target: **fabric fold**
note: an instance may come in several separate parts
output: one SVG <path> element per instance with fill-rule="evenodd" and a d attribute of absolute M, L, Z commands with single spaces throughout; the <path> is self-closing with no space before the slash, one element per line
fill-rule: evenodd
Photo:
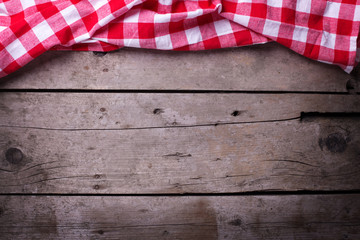
<path fill-rule="evenodd" d="M 0 3 L 0 78 L 15 71 L 46 51 L 52 50 L 111 51 L 123 47 L 130 47 L 166 50 L 191 51 L 244 46 L 275 41 L 306 57 L 326 63 L 338 65 L 348 73 L 359 63 L 360 0 L 258 0 L 144 0 L 68 0 L 64 1 L 44 0 L 5 0 Z"/>

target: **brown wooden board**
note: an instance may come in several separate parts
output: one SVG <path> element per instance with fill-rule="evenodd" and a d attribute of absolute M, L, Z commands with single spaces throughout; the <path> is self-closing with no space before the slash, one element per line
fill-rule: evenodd
<path fill-rule="evenodd" d="M 262 191 L 323 190 L 349 190 L 360 189 L 360 167 L 358 163 L 360 152 L 360 118 L 323 118 L 311 117 L 300 121 L 299 119 L 279 121 L 200 126 L 107 130 L 54 130 L 6 127 L 0 128 L 0 192 L 5 193 L 181 193 L 189 192 L 214 193 Z"/>
<path fill-rule="evenodd" d="M 360 206 L 359 201 L 360 195 L 310 195 L 288 196 L 229 196 L 151 197 L 127 197 L 65 196 L 61 197 L 41 196 L 0 196 L 0 235 L 2 239 L 114 239 L 204 239 L 208 240 L 215 239 L 304 239 L 359 239 L 360 225 Z"/>
<path fill-rule="evenodd" d="M 17 72 L 1 80 L 0 89 L 86 89 L 137 90 L 215 90 L 260 91 L 306 91 L 329 92 L 347 92 L 346 84 L 351 77 L 336 66 L 332 66 L 310 60 L 274 43 L 269 44 L 209 51 L 191 52 L 179 52 L 138 49 L 124 49 L 99 57 L 90 52 L 47 52 Z"/>
<path fill-rule="evenodd" d="M 360 113 L 360 95 L 308 94 L 226 94 L 158 93 L 7 93 L 0 93 L 0 127 L 31 127 L 55 129 L 122 129 L 160 127 L 205 125 L 210 124 L 255 122 L 264 121 L 277 121 L 296 118 L 300 117 L 302 112 L 335 113 Z"/>

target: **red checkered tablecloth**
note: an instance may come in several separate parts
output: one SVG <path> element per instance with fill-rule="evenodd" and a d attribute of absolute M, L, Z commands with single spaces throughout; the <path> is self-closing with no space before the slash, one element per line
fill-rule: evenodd
<path fill-rule="evenodd" d="M 0 0 L 0 77 L 10 74 L 41 54 L 48 50 L 74 50 L 109 51 L 124 47 L 148 48 L 166 50 L 200 50 L 241 46 L 275 41 L 309 58 L 323 62 L 338 65 L 347 72 L 351 71 L 360 59 L 359 41 L 360 13 L 360 0 L 211 0 L 81 0 Z"/>

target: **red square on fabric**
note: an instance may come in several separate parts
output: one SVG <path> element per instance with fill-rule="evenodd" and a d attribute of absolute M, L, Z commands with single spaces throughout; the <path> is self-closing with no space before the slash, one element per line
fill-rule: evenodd
<path fill-rule="evenodd" d="M 20 20 L 22 21 L 19 21 L 14 24 L 10 25 L 9 29 L 10 28 L 17 38 L 19 38 L 26 33 L 31 30 L 31 28 L 28 23 L 24 20 Z"/>
<path fill-rule="evenodd" d="M 236 2 L 228 1 L 224 1 L 223 6 L 223 11 L 225 12 L 232 13 L 236 13 L 236 11 L 238 3 Z"/>
<path fill-rule="evenodd" d="M 156 0 L 149 0 L 145 1 L 142 5 L 142 9 L 146 9 L 156 12 L 158 12 L 158 6 L 159 2 Z"/>
<path fill-rule="evenodd" d="M 184 46 L 174 49 L 176 51 L 189 51 L 190 49 L 191 48 L 187 45 L 185 46 Z"/>
<path fill-rule="evenodd" d="M 74 39 L 71 28 L 68 26 L 59 31 L 54 34 L 58 37 L 58 38 L 62 44 L 65 44 Z"/>
<path fill-rule="evenodd" d="M 110 5 L 111 13 L 113 13 L 117 11 L 125 6 L 126 6 L 126 4 L 124 0 L 117 0 L 113 1 L 108 1 L 109 7 Z"/>
<path fill-rule="evenodd" d="M 46 50 L 41 43 L 37 45 L 29 51 L 28 52 L 31 57 L 34 58 L 38 57 L 40 55 L 46 51 Z"/>
<path fill-rule="evenodd" d="M 155 38 L 154 25 L 153 23 L 140 23 L 142 22 L 138 23 L 139 39 L 144 39 Z"/>
<path fill-rule="evenodd" d="M 11 23 L 9 27 L 15 35 L 15 36 L 19 38 L 20 37 L 27 32 L 30 31 L 31 28 L 27 22 L 25 21 L 24 12 L 20 12 L 11 16 Z"/>
<path fill-rule="evenodd" d="M 352 34 L 352 30 L 353 22 L 348 20 L 346 20 L 338 19 L 337 22 L 338 20 L 337 29 L 337 34 L 344 35 L 350 35 Z"/>
<path fill-rule="evenodd" d="M 334 50 L 334 61 L 332 62 L 337 63 L 343 64 L 345 65 L 348 61 L 349 59 L 348 54 L 349 56 L 349 52 L 347 51 L 338 50 Z"/>
<path fill-rule="evenodd" d="M 200 8 L 205 9 L 212 8 L 214 6 L 213 1 L 199 1 L 198 3 Z"/>
<path fill-rule="evenodd" d="M 278 37 L 276 41 L 281 44 L 289 48 L 290 48 L 292 44 L 292 40 L 290 39 L 282 38 Z"/>
<path fill-rule="evenodd" d="M 13 62 L 8 65 L 8 66 L 3 69 L 4 72 L 8 74 L 13 72 L 21 68 L 21 64 L 20 66 L 16 61 L 13 61 Z"/>
<path fill-rule="evenodd" d="M 172 5 L 172 12 L 174 13 L 178 13 L 187 12 L 187 9 L 184 1 L 175 1 L 177 2 L 173 2 Z"/>
<path fill-rule="evenodd" d="M 36 5 L 37 9 L 42 15 L 46 20 L 60 11 L 51 3 L 49 2 L 47 3 Z"/>
<path fill-rule="evenodd" d="M 313 44 L 307 43 L 305 48 L 304 55 L 304 56 L 315 59 L 318 59 L 320 48 L 320 46 L 319 45 L 315 45 Z"/>
<path fill-rule="evenodd" d="M 108 38 L 111 39 L 124 39 L 124 35 L 123 30 L 124 26 L 122 25 L 125 25 L 121 22 L 122 23 L 109 23 L 108 26 Z"/>
<path fill-rule="evenodd" d="M 14 14 L 10 16 L 11 20 L 11 25 L 14 24 L 18 23 L 16 22 L 24 21 L 25 17 L 23 10 L 22 12 L 20 12 L 16 14 Z"/>
<path fill-rule="evenodd" d="M 215 38 L 208 39 L 204 41 L 203 42 L 205 49 L 216 49 L 221 47 L 221 45 L 218 37 L 213 37 Z"/>
<path fill-rule="evenodd" d="M 252 38 L 250 31 L 246 30 L 242 31 L 240 31 L 234 32 L 235 39 L 237 46 L 242 46 L 249 45 L 253 43 Z"/>
<path fill-rule="evenodd" d="M 88 32 L 91 31 L 91 30 L 98 21 L 98 17 L 96 12 L 94 12 L 82 18 L 82 20 L 84 24 L 85 25 Z"/>
<path fill-rule="evenodd" d="M 314 14 L 310 14 L 309 18 L 308 23 L 309 28 L 318 30 L 322 30 L 323 28 L 323 16 L 316 15 Z"/>
<path fill-rule="evenodd" d="M 213 18 L 211 14 L 207 14 L 205 15 L 204 15 L 197 17 L 197 21 L 199 26 L 204 25 L 210 23 L 214 22 L 213 21 Z"/>
<path fill-rule="evenodd" d="M 295 23 L 295 19 L 296 11 L 292 9 L 286 8 L 282 8 L 281 15 L 281 22 L 285 23 L 292 24 L 294 25 Z"/>
<path fill-rule="evenodd" d="M 266 18 L 267 14 L 267 6 L 266 4 L 258 3 L 253 3 L 251 7 L 251 13 L 250 17 Z"/>
<path fill-rule="evenodd" d="M 180 21 L 176 22 L 170 22 L 169 25 L 169 33 L 173 33 L 181 31 L 185 31 L 184 24 L 184 22 L 183 21 Z"/>

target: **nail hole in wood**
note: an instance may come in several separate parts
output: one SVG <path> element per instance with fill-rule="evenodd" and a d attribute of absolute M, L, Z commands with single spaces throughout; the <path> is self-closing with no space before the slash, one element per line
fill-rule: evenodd
<path fill-rule="evenodd" d="M 98 234 L 103 235 L 104 233 L 104 231 L 103 230 L 99 230 L 98 233 Z"/>
<path fill-rule="evenodd" d="M 231 115 L 235 117 L 240 115 L 242 113 L 240 111 L 236 110 L 234 111 L 233 111 Z"/>
<path fill-rule="evenodd" d="M 106 110 L 106 108 L 100 108 L 100 112 L 105 112 Z"/>
<path fill-rule="evenodd" d="M 157 108 L 153 110 L 153 113 L 157 115 L 165 112 L 163 111 L 165 110 L 159 109 L 161 108 Z"/>
<path fill-rule="evenodd" d="M 99 190 L 100 188 L 100 186 L 99 185 L 95 185 L 93 188 L 96 190 Z"/>
<path fill-rule="evenodd" d="M 7 161 L 12 164 L 19 164 L 23 159 L 23 154 L 20 149 L 15 148 L 11 148 L 6 151 L 5 156 Z"/>
<path fill-rule="evenodd" d="M 95 179 L 99 179 L 100 177 L 100 175 L 99 174 L 95 174 L 94 177 Z"/>

